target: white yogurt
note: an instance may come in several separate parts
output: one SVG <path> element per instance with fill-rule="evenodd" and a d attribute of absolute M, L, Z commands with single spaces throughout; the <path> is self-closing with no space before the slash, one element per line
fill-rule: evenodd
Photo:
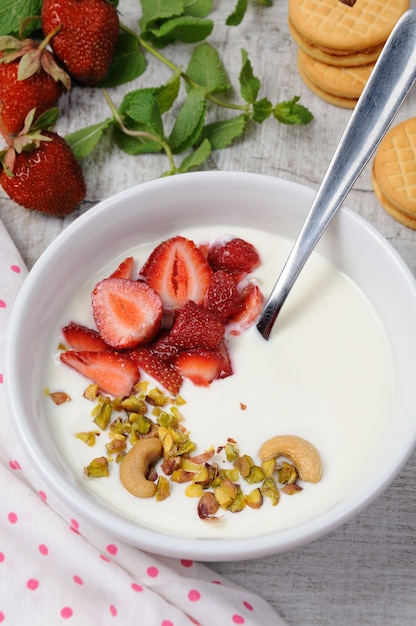
<path fill-rule="evenodd" d="M 192 439 L 198 446 L 196 453 L 224 444 L 229 437 L 237 440 L 241 453 L 250 455 L 258 462 L 258 451 L 264 441 L 277 434 L 296 434 L 308 440 L 320 451 L 324 467 L 323 477 L 318 484 L 302 483 L 303 491 L 293 496 L 282 494 L 279 504 L 274 508 L 267 499 L 260 510 L 245 509 L 237 514 L 226 512 L 218 523 L 203 522 L 197 515 L 197 500 L 184 495 L 185 485 L 171 484 L 171 496 L 163 502 L 135 498 L 121 486 L 117 463 L 110 463 L 110 477 L 90 480 L 83 475 L 83 469 L 93 458 L 105 453 L 106 435 L 102 434 L 93 449 L 75 437 L 76 432 L 92 430 L 91 403 L 82 397 L 87 380 L 59 362 L 57 346 L 60 340 L 60 328 L 71 320 L 94 326 L 90 305 L 90 293 L 96 282 L 113 271 L 122 257 L 114 259 L 101 272 L 90 279 L 68 303 L 52 332 L 44 376 L 44 387 L 54 391 L 66 391 L 72 398 L 71 402 L 56 407 L 48 396 L 41 399 L 41 417 L 63 462 L 93 495 L 123 515 L 157 531 L 188 537 L 230 537 L 256 536 L 302 523 L 329 509 L 351 492 L 370 463 L 386 431 L 392 411 L 395 383 L 393 358 L 386 334 L 374 310 L 355 284 L 319 254 L 313 253 L 301 274 L 280 314 L 269 341 L 263 340 L 255 327 L 227 340 L 235 375 L 213 382 L 209 388 L 199 388 L 186 381 L 180 392 L 187 402 L 181 409 Z M 250 241 L 261 254 L 262 264 L 254 273 L 267 297 L 293 243 L 270 233 L 233 227 L 228 233 Z M 199 243 L 211 241 L 227 234 L 227 230 L 223 227 L 186 230 L 179 233 Z M 133 255 L 139 268 L 158 241 L 126 251 L 124 256 Z M 248 493 L 253 487 L 242 483 L 243 490 Z"/>

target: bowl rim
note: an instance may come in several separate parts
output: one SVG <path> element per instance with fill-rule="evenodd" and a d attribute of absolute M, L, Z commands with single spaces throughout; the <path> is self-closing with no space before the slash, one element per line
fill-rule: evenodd
<path fill-rule="evenodd" d="M 170 557 L 190 558 L 205 561 L 227 561 L 257 558 L 283 552 L 307 544 L 329 533 L 369 506 L 394 479 L 407 461 L 416 445 L 416 430 L 401 447 L 392 463 L 388 474 L 382 476 L 371 495 L 364 497 L 360 492 L 354 497 L 348 499 L 348 508 L 341 502 L 322 515 L 291 528 L 256 537 L 229 539 L 191 539 L 173 536 L 166 535 L 143 526 L 116 513 L 97 500 L 98 506 L 91 507 L 91 495 L 85 492 L 85 497 L 56 475 L 56 468 L 37 442 L 31 439 L 25 425 L 25 411 L 21 397 L 12 391 L 12 385 L 6 384 L 6 396 L 15 430 L 25 452 L 35 469 L 54 494 L 82 517 L 127 543 L 157 554 Z M 25 311 L 25 300 L 33 284 L 48 266 L 63 242 L 74 237 L 80 228 L 86 227 L 111 207 L 114 203 L 139 194 L 143 191 L 166 186 L 179 188 L 191 180 L 223 179 L 232 184 L 261 184 L 266 181 L 270 184 L 284 185 L 313 199 L 314 192 L 311 188 L 299 183 L 262 174 L 239 172 L 190 172 L 183 176 L 154 180 L 139 184 L 122 191 L 98 203 L 67 226 L 39 257 L 23 284 L 12 311 L 6 341 L 6 379 L 15 380 L 20 367 L 12 347 L 18 342 L 19 326 L 23 323 Z M 365 219 L 344 205 L 339 211 L 340 215 L 365 231 L 365 235 L 375 239 L 399 270 L 414 294 L 416 309 L 416 279 L 395 248 Z"/>

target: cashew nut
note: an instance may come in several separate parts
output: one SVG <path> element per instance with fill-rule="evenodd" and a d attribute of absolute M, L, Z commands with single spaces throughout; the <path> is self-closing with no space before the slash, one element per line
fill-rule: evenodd
<path fill-rule="evenodd" d="M 271 458 L 286 457 L 295 465 L 301 480 L 316 483 L 322 478 L 322 465 L 320 456 L 318 451 L 311 443 L 300 437 L 293 435 L 282 435 L 273 437 L 264 443 L 261 448 L 259 453 L 262 460 L 267 460 Z"/>
<path fill-rule="evenodd" d="M 147 479 L 146 475 L 150 465 L 160 459 L 162 454 L 162 445 L 158 437 L 147 437 L 139 440 L 131 449 L 123 459 L 120 466 L 120 478 L 123 485 L 131 494 L 137 497 L 145 498 L 154 496 L 157 488 L 155 483 Z"/>

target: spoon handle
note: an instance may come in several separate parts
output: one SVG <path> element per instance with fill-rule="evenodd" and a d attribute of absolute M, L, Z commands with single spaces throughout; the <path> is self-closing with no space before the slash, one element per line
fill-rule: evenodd
<path fill-rule="evenodd" d="M 314 200 L 310 210 L 286 263 L 266 303 L 257 323 L 257 329 L 264 338 L 268 339 L 275 320 L 296 279 L 330 221 L 342 203 L 361 172 L 371 157 L 387 130 L 416 79 L 416 9 L 409 9 L 399 20 L 388 39 L 345 129 Z"/>

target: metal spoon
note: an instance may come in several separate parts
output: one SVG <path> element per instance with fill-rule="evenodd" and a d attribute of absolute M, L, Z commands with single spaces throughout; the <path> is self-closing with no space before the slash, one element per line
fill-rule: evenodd
<path fill-rule="evenodd" d="M 315 198 L 307 217 L 284 267 L 264 307 L 257 324 L 257 329 L 264 338 L 268 339 L 276 318 L 300 272 L 329 223 L 387 131 L 416 78 L 416 9 L 409 9 L 399 20 L 387 41 L 346 127 Z"/>

